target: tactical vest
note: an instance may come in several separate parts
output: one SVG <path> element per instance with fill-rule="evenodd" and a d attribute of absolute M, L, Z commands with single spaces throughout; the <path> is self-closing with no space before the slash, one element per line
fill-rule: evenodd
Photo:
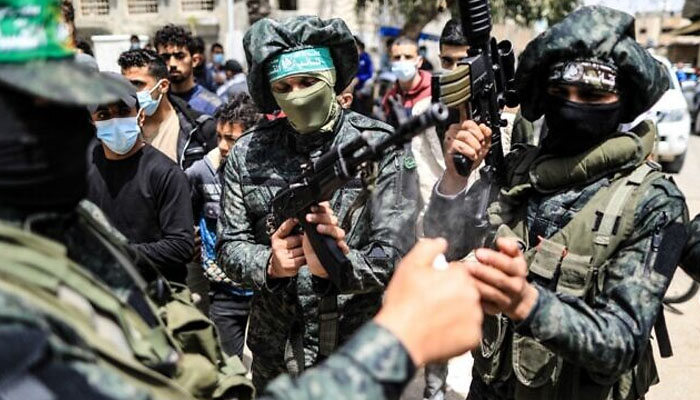
<path fill-rule="evenodd" d="M 156 371 L 174 370 L 178 355 L 164 331 L 150 328 L 132 309 L 120 300 L 106 287 L 86 273 L 66 256 L 66 249 L 57 243 L 19 229 L 0 223 L 0 291 L 18 298 L 43 314 L 62 321 L 79 336 L 96 356 L 102 366 L 112 371 L 130 385 L 148 393 L 155 399 L 170 399 L 175 398 L 192 399 L 191 395 L 173 380 Z M 75 359 L 75 349 L 57 347 L 67 360 Z"/>
<path fill-rule="evenodd" d="M 513 237 L 521 243 L 529 269 L 529 277 L 536 277 L 539 282 L 546 282 L 552 291 L 589 302 L 602 291 L 605 283 L 608 260 L 633 232 L 635 211 L 641 197 L 654 181 L 663 177 L 655 164 L 646 160 L 654 144 L 655 128 L 652 123 L 644 123 L 635 129 L 635 134 L 620 134 L 606 141 L 599 152 L 591 152 L 588 156 L 565 160 L 538 156 L 538 148 L 527 149 L 516 162 L 509 178 L 509 190 L 502 192 L 498 202 L 489 208 L 490 223 L 497 228 L 495 237 Z M 486 317 L 482 342 L 474 352 L 475 367 L 485 384 L 510 381 L 515 383 L 514 396 L 515 400 L 540 399 L 635 400 L 642 397 L 658 379 L 650 344 L 645 350 L 638 365 L 620 377 L 601 376 L 577 366 L 566 363 L 562 358 L 534 339 L 514 332 L 508 319 L 504 315 Z M 582 179 L 584 183 L 595 181 L 614 172 L 609 185 L 600 189 L 565 226 L 548 239 L 541 238 L 540 243 L 529 243 L 526 214 L 528 194 L 535 188 L 541 192 L 554 191 L 568 180 Z M 544 173 L 553 175 L 543 179 Z M 608 159 L 611 153 L 617 156 Z"/>
<path fill-rule="evenodd" d="M 211 399 L 228 398 L 235 394 L 240 399 L 252 398 L 253 391 L 251 383 L 244 377 L 245 369 L 237 358 L 223 360 L 213 324 L 191 304 L 187 289 L 159 280 L 149 289 L 157 304 L 148 302 L 146 306 L 153 307 L 158 321 L 150 324 L 133 308 L 117 296 L 113 291 L 68 257 L 66 248 L 58 243 L 0 222 L 0 290 L 20 298 L 46 315 L 58 318 L 76 332 L 105 365 L 136 387 L 143 388 L 155 398 Z M 77 212 L 94 232 L 94 237 L 108 249 L 126 269 L 135 268 L 119 249 L 123 244 L 118 234 L 111 235 L 96 209 L 82 203 Z"/>

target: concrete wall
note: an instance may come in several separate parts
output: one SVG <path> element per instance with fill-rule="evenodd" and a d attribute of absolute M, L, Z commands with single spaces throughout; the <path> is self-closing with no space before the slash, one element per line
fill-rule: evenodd
<path fill-rule="evenodd" d="M 127 0 L 109 0 L 109 15 L 82 15 L 81 2 L 91 0 L 73 0 L 76 11 L 76 25 L 78 37 L 89 38 L 93 35 L 129 35 L 134 34 L 152 37 L 156 30 L 167 23 L 186 26 L 195 34 L 203 37 L 208 45 L 215 41 L 224 41 L 227 27 L 227 15 L 226 0 L 215 0 L 213 11 L 195 11 L 183 12 L 181 0 L 158 0 L 158 13 L 138 14 L 129 14 Z M 241 9 L 235 23 L 242 25 L 247 23 L 247 13 L 244 1 L 236 1 L 236 9 Z"/>
<path fill-rule="evenodd" d="M 216 41 L 221 42 L 224 46 L 228 57 L 233 57 L 244 63 L 244 55 L 242 45 L 242 38 L 249 26 L 246 4 L 244 0 L 234 0 L 234 25 L 233 34 L 229 35 L 228 18 L 228 0 L 214 0 L 214 11 L 200 12 L 182 12 L 181 0 L 158 0 L 158 13 L 140 14 L 129 14 L 127 0 L 109 0 L 109 15 L 86 15 L 82 13 L 81 2 L 91 0 L 73 0 L 76 11 L 76 24 L 78 37 L 88 39 L 94 35 L 129 35 L 134 34 L 152 37 L 158 28 L 168 23 L 186 26 L 194 33 L 203 37 L 208 45 Z M 279 0 L 271 0 L 272 17 L 280 19 L 297 15 L 317 15 L 323 18 L 342 17 L 353 32 L 357 33 L 364 38 L 370 39 L 377 28 L 372 17 L 376 12 L 376 6 L 369 7 L 359 18 L 355 10 L 355 2 L 351 0 L 298 0 L 298 9 L 294 11 L 279 10 Z"/>
<path fill-rule="evenodd" d="M 249 26 L 245 0 L 234 0 L 234 24 L 233 35 L 229 34 L 228 19 L 228 0 L 214 0 L 214 11 L 206 12 L 182 12 L 182 0 L 158 0 L 158 12 L 147 14 L 130 14 L 128 8 L 128 0 L 108 0 L 109 8 L 109 15 L 83 15 L 81 2 L 92 0 L 73 0 L 76 11 L 76 25 L 79 38 L 89 38 L 94 35 L 144 35 L 151 38 L 158 28 L 168 23 L 186 26 L 196 34 L 202 36 L 208 45 L 216 41 L 223 43 L 228 58 L 234 58 L 244 63 L 245 59 L 242 44 L 242 38 Z M 372 2 L 359 16 L 355 9 L 356 2 L 352 0 L 297 0 L 298 9 L 294 11 L 279 10 L 279 0 L 270 0 L 273 18 L 282 19 L 298 15 L 316 15 L 322 18 L 340 17 L 344 19 L 350 29 L 365 41 L 367 49 L 373 57 L 377 66 L 381 55 L 385 50 L 381 38 L 376 34 L 382 25 L 401 26 L 403 21 L 398 10 L 380 7 L 379 2 Z M 520 27 L 511 21 L 495 25 L 493 33 L 498 39 L 508 38 L 514 42 L 516 53 L 522 50 L 527 42 L 534 36 L 534 32 L 529 28 Z M 425 27 L 424 32 L 439 36 L 444 25 L 450 17 L 449 12 L 445 12 Z M 437 42 L 425 41 L 429 59 L 435 66 L 439 66 L 438 55 L 439 50 Z"/>

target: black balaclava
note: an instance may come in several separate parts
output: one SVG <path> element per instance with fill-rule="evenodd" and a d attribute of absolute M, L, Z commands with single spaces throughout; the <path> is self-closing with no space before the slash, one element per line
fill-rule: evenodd
<path fill-rule="evenodd" d="M 554 153 L 566 155 L 580 153 L 595 146 L 616 131 L 621 122 L 622 108 L 620 100 L 607 104 L 571 101 L 557 95 L 546 94 L 544 106 L 544 113 L 548 131 L 542 142 L 543 148 Z M 565 85 L 571 87 L 576 87 L 580 90 L 589 90 L 620 95 L 620 88 L 617 82 L 617 69 L 612 61 L 604 62 L 589 60 L 574 60 L 555 64 L 551 67 L 548 85 Z"/>
<path fill-rule="evenodd" d="M 90 116 L 85 106 L 48 103 L 33 96 L 0 86 L 0 206 L 8 206 L 29 212 L 67 211 L 75 207 L 87 193 L 87 182 L 86 178 L 87 164 L 86 151 L 89 143 L 95 132 Z"/>
<path fill-rule="evenodd" d="M 564 155 L 580 153 L 595 146 L 616 131 L 620 121 L 622 107 L 619 101 L 608 104 L 593 104 L 573 102 L 558 96 L 548 94 L 545 109 L 545 115 L 548 131 L 542 142 L 544 148 L 553 152 Z"/>

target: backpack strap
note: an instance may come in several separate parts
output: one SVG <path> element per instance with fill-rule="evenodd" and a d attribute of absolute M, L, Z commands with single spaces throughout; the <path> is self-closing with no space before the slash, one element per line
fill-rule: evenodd
<path fill-rule="evenodd" d="M 609 186 L 601 188 L 571 220 L 568 224 L 547 239 L 542 239 L 536 247 L 531 247 L 526 254 L 528 258 L 530 272 L 550 282 L 553 290 L 582 298 L 588 297 L 601 290 L 605 281 L 605 267 L 609 258 L 618 248 L 620 244 L 630 236 L 634 228 L 634 218 L 639 196 L 653 181 L 662 176 L 653 164 L 643 163 L 629 174 L 624 176 L 618 176 Z M 558 251 L 549 251 L 555 244 Z"/>
<path fill-rule="evenodd" d="M 656 170 L 654 166 L 645 162 L 634 170 L 631 174 L 620 179 L 613 184 L 612 193 L 606 206 L 602 212 L 596 211 L 596 222 L 594 228 L 594 237 L 593 241 L 594 245 L 593 260 L 593 265 L 602 265 L 613 249 L 609 249 L 612 239 L 623 229 L 622 236 L 628 236 L 632 228 L 634 216 L 633 214 L 636 207 L 636 200 L 631 208 L 632 215 L 623 222 L 624 213 L 630 210 L 629 203 L 630 197 L 636 189 L 638 189 L 650 173 Z M 618 240 L 617 243 L 613 243 L 615 247 L 622 240 Z M 628 226 L 621 226 L 624 222 Z"/>

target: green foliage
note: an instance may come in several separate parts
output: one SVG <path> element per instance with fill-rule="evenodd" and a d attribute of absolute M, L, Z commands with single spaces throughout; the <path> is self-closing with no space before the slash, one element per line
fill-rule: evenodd
<path fill-rule="evenodd" d="M 550 25 L 559 21 L 581 4 L 581 0 L 491 0 L 492 15 L 496 21 L 501 21 L 505 18 L 511 18 L 521 25 L 529 25 L 538 20 L 543 19 L 547 20 Z M 390 0 L 386 2 L 402 13 L 408 21 L 403 30 L 407 30 L 408 25 L 414 22 L 420 22 L 429 17 L 428 22 L 438 14 L 437 7 L 439 2 L 435 0 Z M 444 0 L 453 15 L 458 15 L 458 0 Z M 370 2 L 379 2 L 383 0 L 357 0 L 357 8 L 361 10 Z"/>
<path fill-rule="evenodd" d="M 504 18 L 511 18 L 521 25 L 529 25 L 538 20 L 543 19 L 547 20 L 550 25 L 558 22 L 580 5 L 581 0 L 491 0 L 492 12 L 497 20 L 501 20 Z"/>

